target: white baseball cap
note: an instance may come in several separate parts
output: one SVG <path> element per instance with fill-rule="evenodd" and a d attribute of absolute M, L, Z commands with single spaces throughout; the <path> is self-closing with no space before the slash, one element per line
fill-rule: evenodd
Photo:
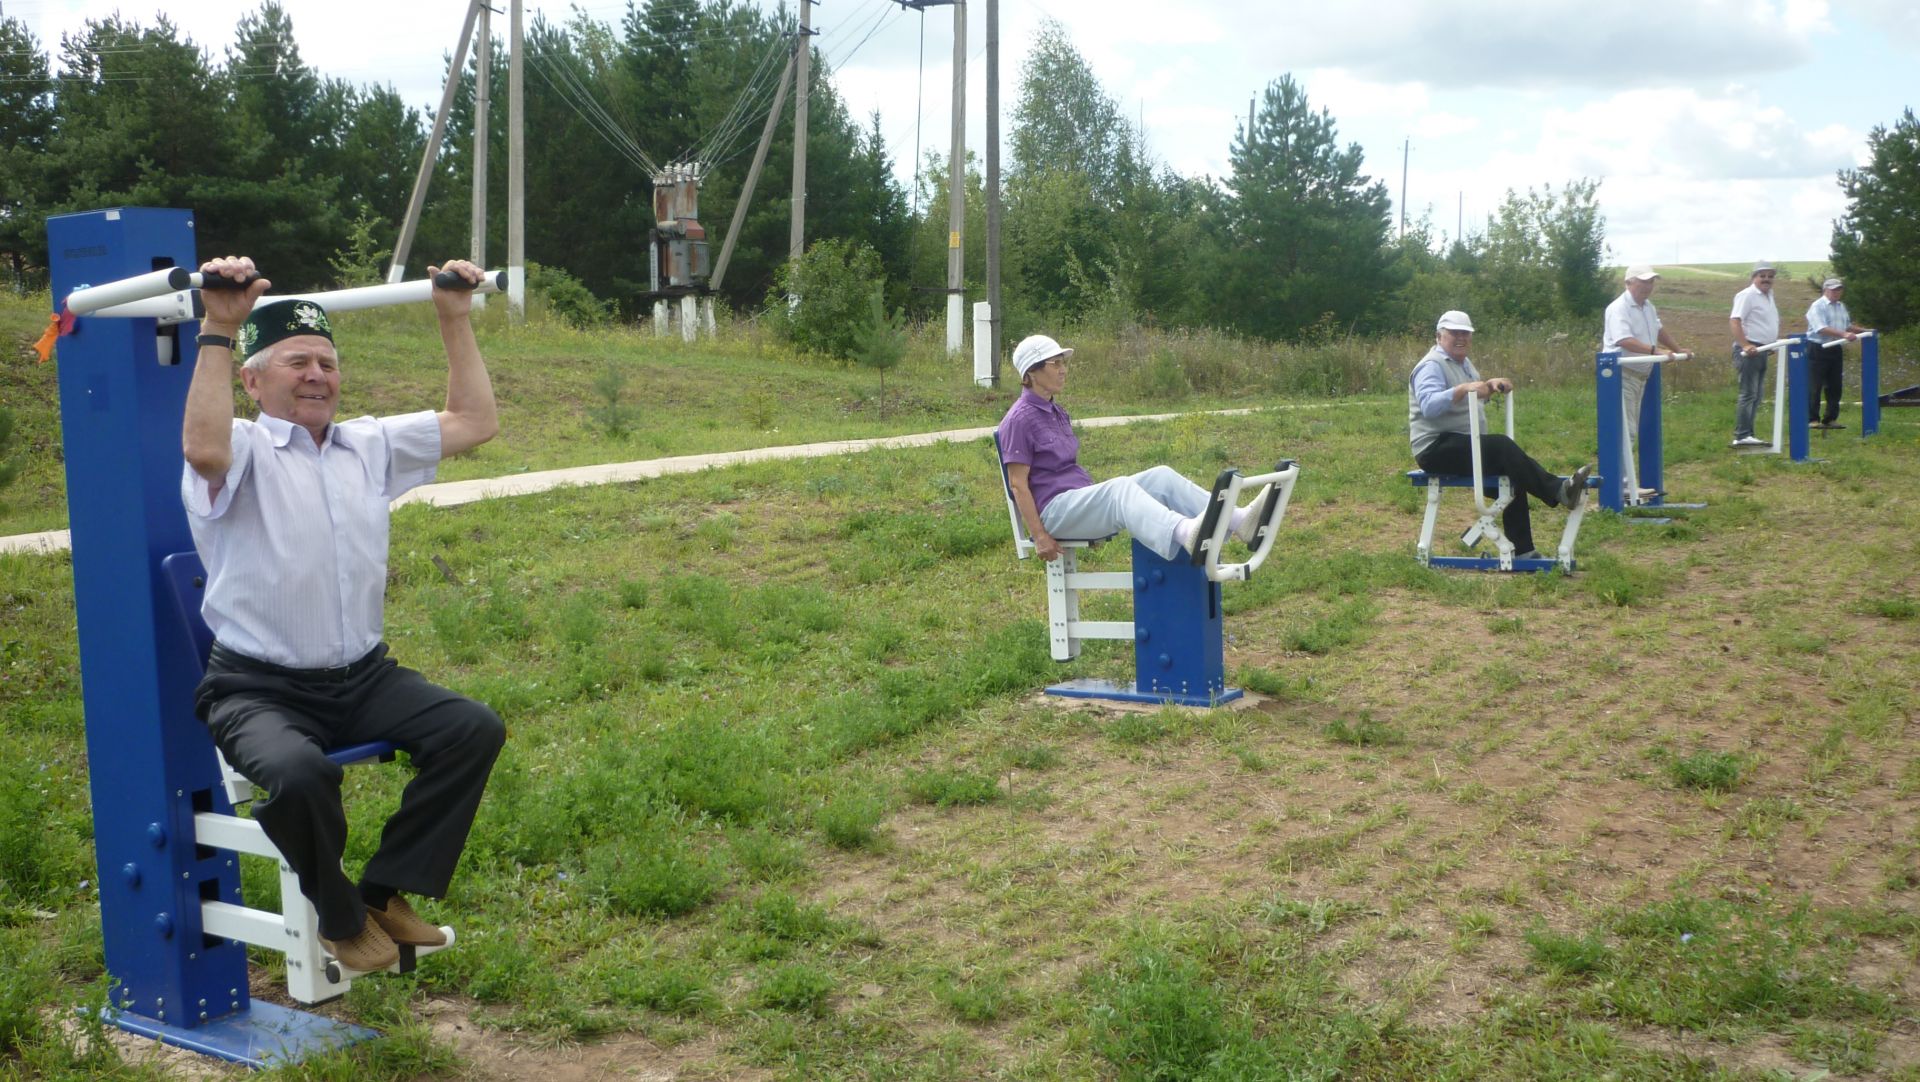
<path fill-rule="evenodd" d="M 1013 364 L 1018 375 L 1023 377 L 1033 368 L 1055 357 L 1071 357 L 1073 349 L 1063 347 L 1052 337 L 1044 335 L 1032 335 L 1020 341 L 1013 352 Z"/>
<path fill-rule="evenodd" d="M 1627 270 L 1624 279 L 1630 281 L 1637 280 L 1650 280 L 1657 279 L 1661 276 L 1649 265 L 1635 265 Z"/>
<path fill-rule="evenodd" d="M 1834 277 L 1825 279 L 1822 286 L 1823 291 L 1838 288 L 1844 288 L 1844 283 L 1840 278 Z"/>
<path fill-rule="evenodd" d="M 1469 317 L 1464 311 L 1456 310 L 1449 310 L 1440 317 L 1436 324 L 1436 330 L 1459 330 L 1471 332 L 1475 329 Z"/>

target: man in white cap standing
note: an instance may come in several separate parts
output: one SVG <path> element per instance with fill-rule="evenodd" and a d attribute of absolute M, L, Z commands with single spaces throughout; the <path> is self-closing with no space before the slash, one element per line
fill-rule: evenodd
<path fill-rule="evenodd" d="M 1508 436 L 1486 433 L 1483 403 L 1494 394 L 1512 392 L 1512 380 L 1480 377 L 1468 354 L 1474 328 L 1466 312 L 1453 310 L 1439 317 L 1435 346 L 1418 362 L 1409 379 L 1409 437 L 1416 463 L 1431 474 L 1472 475 L 1473 467 L 1469 408 L 1481 414 L 1481 456 L 1486 476 L 1509 476 L 1515 488 L 1547 504 L 1572 509 L 1583 499 L 1592 466 L 1581 466 L 1569 478 L 1555 475 L 1529 456 Z M 1520 558 L 1539 558 L 1533 541 L 1528 500 L 1521 494 L 1504 509 L 1502 527 Z"/>
<path fill-rule="evenodd" d="M 1660 276 L 1648 265 L 1636 265 L 1626 270 L 1623 293 L 1604 310 L 1602 351 L 1617 351 L 1623 355 L 1668 356 L 1681 351 L 1661 322 L 1650 299 Z M 1637 442 L 1644 392 L 1653 362 L 1627 362 L 1620 365 L 1622 394 L 1628 432 Z M 1622 463 L 1616 465 L 1623 477 L 1633 476 Z M 1643 489 L 1642 495 L 1653 495 L 1652 491 Z"/>
<path fill-rule="evenodd" d="M 1767 352 L 1762 348 L 1778 340 L 1780 327 L 1778 311 L 1771 292 L 1776 272 L 1772 263 L 1761 260 L 1750 272 L 1750 285 L 1735 295 L 1730 319 L 1733 342 L 1732 355 L 1738 379 L 1736 418 L 1731 447 L 1765 446 L 1768 442 L 1755 437 L 1753 427 L 1765 376 Z"/>
<path fill-rule="evenodd" d="M 1842 389 L 1843 343 L 1857 340 L 1860 333 L 1868 329 L 1852 322 L 1844 301 L 1844 284 L 1840 278 L 1828 278 L 1823 283 L 1821 296 L 1814 301 L 1807 311 L 1810 385 L 1808 403 L 1810 424 L 1821 429 L 1837 429 Z M 1823 396 L 1825 400 L 1824 413 L 1821 408 Z"/>
<path fill-rule="evenodd" d="M 996 430 L 1001 456 L 1015 504 L 1040 557 L 1051 562 L 1062 553 L 1056 537 L 1087 539 L 1107 537 L 1122 528 L 1165 560 L 1175 560 L 1185 556 L 1199 563 L 1197 534 L 1212 495 L 1166 465 L 1096 484 L 1077 461 L 1078 441 L 1066 412 L 1053 400 L 1065 385 L 1068 360 L 1074 352 L 1044 334 L 1023 338 L 1013 352 L 1013 363 L 1024 388 Z M 1231 525 L 1234 536 L 1251 545 L 1272 486 L 1265 487 L 1247 508 L 1234 509 Z"/>

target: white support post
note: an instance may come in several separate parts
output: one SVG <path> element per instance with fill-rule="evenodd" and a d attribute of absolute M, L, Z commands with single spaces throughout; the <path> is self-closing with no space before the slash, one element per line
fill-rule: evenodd
<path fill-rule="evenodd" d="M 688 343 L 695 342 L 700 323 L 698 311 L 698 299 L 693 293 L 681 296 L 679 319 L 683 340 Z"/>
<path fill-rule="evenodd" d="M 991 302 L 982 301 L 974 304 L 973 314 L 974 332 L 974 381 L 977 386 L 988 387 L 993 386 L 994 368 L 992 323 L 993 315 Z"/>
<path fill-rule="evenodd" d="M 664 299 L 657 299 L 653 307 L 653 329 L 656 337 L 664 337 L 668 334 L 670 323 L 670 307 L 668 301 Z"/>

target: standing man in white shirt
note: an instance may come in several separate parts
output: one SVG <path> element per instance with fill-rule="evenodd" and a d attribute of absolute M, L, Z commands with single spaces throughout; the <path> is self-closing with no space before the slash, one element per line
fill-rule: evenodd
<path fill-rule="evenodd" d="M 1732 447 L 1764 446 L 1768 442 L 1755 437 L 1753 429 L 1755 416 L 1763 389 L 1767 352 L 1761 348 L 1778 340 L 1780 327 L 1778 310 L 1771 292 L 1776 273 L 1773 263 L 1761 261 L 1750 271 L 1750 285 L 1735 295 L 1730 320 L 1733 342 L 1732 355 L 1738 379 L 1738 395 Z"/>
<path fill-rule="evenodd" d="M 1852 322 L 1843 300 L 1844 284 L 1840 278 L 1828 278 L 1823 282 L 1822 295 L 1813 302 L 1807 312 L 1810 384 L 1808 405 L 1810 422 L 1815 428 L 1836 429 L 1844 427 L 1838 423 L 1842 385 L 1843 343 L 1857 340 L 1860 332 L 1868 329 Z M 1825 400 L 1824 414 L 1821 407 L 1823 396 Z"/>
<path fill-rule="evenodd" d="M 1615 351 L 1627 355 L 1659 356 L 1682 352 L 1664 327 L 1650 298 L 1660 276 L 1648 265 L 1636 265 L 1626 270 L 1623 293 L 1604 310 L 1602 351 Z M 1654 362 L 1627 362 L 1620 365 L 1622 394 L 1628 431 L 1637 442 L 1644 391 Z M 1616 465 L 1622 477 L 1632 477 L 1624 462 Z M 1653 495 L 1652 490 L 1642 489 L 1642 495 Z"/>
<path fill-rule="evenodd" d="M 351 972 L 375 972 L 398 960 L 397 944 L 440 945 L 445 935 L 416 914 L 400 892 L 444 896 L 506 731 L 496 712 L 395 664 L 382 640 L 390 500 L 433 478 L 440 460 L 484 443 L 498 431 L 495 398 L 469 319 L 471 292 L 438 288 L 432 294 L 450 370 L 444 410 L 335 422 L 341 377 L 330 324 L 320 305 L 302 299 L 256 303 L 270 286 L 249 259 L 228 257 L 203 264 L 202 274 L 251 283 L 243 289 L 203 289 L 206 312 L 185 410 L 183 496 L 194 541 L 209 576 L 202 611 L 216 638 L 195 705 L 229 764 L 268 793 L 252 813 L 298 876 L 301 891 L 316 907 L 322 944 Z M 340 793 L 343 769 L 323 755 L 328 746 L 388 740 L 407 752 L 416 770 L 357 885 L 340 867 L 348 833 Z M 234 417 L 232 385 L 235 355 L 243 357 L 242 384 L 261 412 L 254 421 Z M 482 272 L 458 259 L 444 268 L 476 284 Z"/>

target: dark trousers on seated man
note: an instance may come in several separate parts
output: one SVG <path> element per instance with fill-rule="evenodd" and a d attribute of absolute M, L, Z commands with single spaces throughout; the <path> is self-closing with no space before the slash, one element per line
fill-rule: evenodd
<path fill-rule="evenodd" d="M 1562 477 L 1547 470 L 1529 456 L 1509 436 L 1488 434 L 1481 437 L 1482 473 L 1489 481 L 1502 474 L 1510 478 L 1517 495 L 1503 511 L 1502 529 L 1519 554 L 1535 550 L 1527 496 L 1531 496 L 1550 506 L 1563 506 L 1565 483 Z M 1447 432 L 1440 435 L 1415 461 L 1427 473 L 1471 476 L 1473 472 L 1471 437 L 1467 434 Z"/>
<path fill-rule="evenodd" d="M 382 906 L 393 891 L 443 897 L 473 822 L 491 767 L 504 743 L 505 726 L 492 708 L 434 684 L 388 658 L 385 643 L 350 665 L 326 670 L 292 669 L 253 659 L 215 644 L 196 697 L 197 710 L 230 765 L 269 794 L 253 806 L 253 816 L 299 878 L 302 892 L 316 907 L 321 937 L 338 941 L 356 934 L 364 924 L 367 904 Z M 416 769 L 357 887 L 340 867 L 348 832 L 340 792 L 344 769 L 324 756 L 328 748 L 384 739 L 407 753 Z"/>
<path fill-rule="evenodd" d="M 1827 346 L 1815 346 L 1809 350 L 1809 390 L 1808 405 L 1810 423 L 1834 425 L 1839 416 L 1841 403 L 1844 349 L 1839 345 Z M 1821 409 L 1823 396 L 1825 401 L 1825 410 Z"/>

